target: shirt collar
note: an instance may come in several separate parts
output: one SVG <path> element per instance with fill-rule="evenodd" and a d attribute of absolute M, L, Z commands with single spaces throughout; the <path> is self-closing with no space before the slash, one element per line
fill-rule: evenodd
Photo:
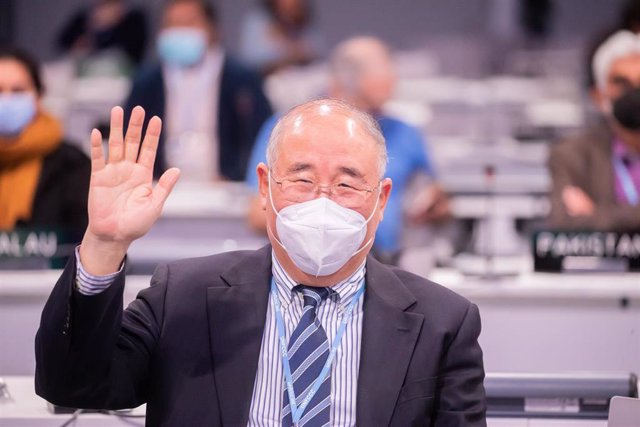
<path fill-rule="evenodd" d="M 357 268 L 353 274 L 344 280 L 334 285 L 328 287 L 330 291 L 329 298 L 337 298 L 338 303 L 342 309 L 346 309 L 346 307 L 351 301 L 364 281 L 366 270 L 366 262 L 364 262 Z M 279 262 L 272 250 L 272 273 L 276 286 L 278 297 L 281 303 L 283 311 L 286 311 L 293 298 L 293 288 L 299 284 L 292 279 Z"/>
<path fill-rule="evenodd" d="M 640 160 L 640 156 L 632 151 L 625 143 L 618 138 L 614 138 L 613 145 L 613 155 L 617 158 L 623 161 L 627 160 L 634 162 Z"/>

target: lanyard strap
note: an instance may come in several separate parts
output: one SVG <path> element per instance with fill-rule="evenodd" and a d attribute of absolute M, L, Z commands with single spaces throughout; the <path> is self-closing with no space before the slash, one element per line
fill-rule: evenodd
<path fill-rule="evenodd" d="M 293 424 L 297 425 L 310 401 L 314 397 L 330 371 L 332 362 L 343 335 L 346 329 L 347 323 L 351 317 L 356 304 L 364 292 L 365 288 L 364 281 L 352 299 L 343 316 L 338 330 L 331 347 L 330 352 L 321 372 L 313 383 L 312 387 L 307 395 L 301 403 L 299 408 L 297 405 L 288 355 L 288 347 L 286 339 L 280 299 L 277 294 L 277 290 L 274 279 L 272 277 L 271 286 L 271 296 L 275 309 L 276 321 L 279 337 L 280 350 L 286 384 L 291 410 Z"/>
<path fill-rule="evenodd" d="M 621 159 L 614 155 L 613 161 L 616 174 L 620 182 L 628 203 L 633 206 L 637 205 L 639 201 L 639 197 L 637 189 L 629 172 L 628 169 L 621 160 Z"/>

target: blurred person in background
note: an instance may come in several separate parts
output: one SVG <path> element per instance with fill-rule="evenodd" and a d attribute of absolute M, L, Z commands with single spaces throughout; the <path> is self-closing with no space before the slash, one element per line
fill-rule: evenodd
<path fill-rule="evenodd" d="M 404 220 L 414 223 L 438 223 L 450 218 L 449 199 L 435 180 L 435 173 L 428 154 L 425 142 L 419 130 L 402 121 L 384 114 L 383 107 L 393 94 L 395 77 L 388 46 L 373 37 L 356 37 L 340 43 L 334 50 L 330 59 L 330 70 L 329 96 L 346 102 L 375 116 L 385 138 L 389 156 L 388 175 L 394 183 L 394 190 L 391 194 L 384 218 L 377 230 L 374 251 L 379 260 L 396 265 L 401 254 L 401 242 Z M 258 195 L 258 182 L 256 172 L 257 165 L 266 161 L 266 149 L 271 131 L 278 118 L 273 116 L 262 128 L 255 144 L 247 173 L 247 183 L 257 192 L 251 204 L 248 220 L 252 228 L 264 232 L 266 227 L 264 205 Z M 428 185 L 420 192 L 408 213 L 403 210 L 403 202 L 407 188 L 412 178 L 421 173 L 432 177 Z"/>
<path fill-rule="evenodd" d="M 156 42 L 160 63 L 151 65 L 141 70 L 135 79 L 131 92 L 126 102 L 125 113 L 129 114 L 134 105 L 140 105 L 151 115 L 156 115 L 164 120 L 166 132 L 161 137 L 154 172 L 157 178 L 170 167 L 180 167 L 183 171 L 183 180 L 192 181 L 232 180 L 239 181 L 244 179 L 247 163 L 256 135 L 262 124 L 271 114 L 271 107 L 263 91 L 261 77 L 228 55 L 221 44 L 216 11 L 211 4 L 203 0 L 168 0 L 163 11 L 161 29 Z"/>
<path fill-rule="evenodd" d="M 640 35 L 624 30 L 612 35 L 596 50 L 592 65 L 595 87 L 591 95 L 602 117 L 582 134 L 553 146 L 550 153 L 549 165 L 553 183 L 551 201 L 550 225 L 558 228 L 620 231 L 640 229 Z"/>
<path fill-rule="evenodd" d="M 147 39 L 147 21 L 144 13 L 141 9 L 133 7 L 128 0 L 92 0 L 89 6 L 82 9 L 72 16 L 62 29 L 57 38 L 57 46 L 64 51 L 81 56 L 89 56 L 107 51 L 116 51 L 124 54 L 129 62 L 134 65 L 140 64 L 144 56 Z"/>
<path fill-rule="evenodd" d="M 246 17 L 241 28 L 240 39 L 240 56 L 249 64 L 257 68 L 266 75 L 288 66 L 308 64 L 319 56 L 322 50 L 323 44 L 321 36 L 312 24 L 312 11 L 308 0 L 262 0 L 260 5 L 250 12 Z"/>
<path fill-rule="evenodd" d="M 90 174 L 90 161 L 84 153 L 74 146 L 63 142 L 63 129 L 61 123 L 43 109 L 41 102 L 44 90 L 38 64 L 26 53 L 10 47 L 0 49 L 0 230 L 8 231 L 20 227 L 43 227 L 64 230 L 73 234 L 79 239 L 87 225 L 87 212 L 86 208 Z"/>
<path fill-rule="evenodd" d="M 586 88 L 592 92 L 595 88 L 596 84 L 592 70 L 593 59 L 596 51 L 602 43 L 614 33 L 621 30 L 627 30 L 637 34 L 640 33 L 640 0 L 627 0 L 620 12 L 619 18 L 614 25 L 598 33 L 589 44 L 586 51 L 585 76 Z"/>

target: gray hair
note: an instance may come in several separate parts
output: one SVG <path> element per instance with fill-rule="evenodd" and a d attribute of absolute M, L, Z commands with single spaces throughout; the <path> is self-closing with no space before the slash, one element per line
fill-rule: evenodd
<path fill-rule="evenodd" d="M 337 80 L 344 89 L 350 92 L 355 91 L 358 81 L 364 72 L 370 71 L 371 66 L 366 60 L 372 56 L 371 48 L 375 49 L 372 55 L 385 55 L 391 62 L 389 49 L 385 43 L 375 37 L 367 36 L 357 36 L 341 42 L 333 49 L 329 59 L 329 65 L 332 77 Z"/>
<path fill-rule="evenodd" d="M 384 177 L 388 160 L 385 138 L 382 134 L 379 124 L 371 115 L 356 108 L 351 105 L 336 99 L 323 98 L 307 102 L 294 107 L 278 120 L 270 135 L 266 152 L 267 165 L 271 168 L 277 161 L 279 146 L 287 130 L 293 121 L 301 115 L 312 114 L 317 115 L 322 108 L 330 108 L 332 115 L 336 114 L 353 118 L 372 139 L 378 152 L 378 173 L 380 180 Z"/>
<path fill-rule="evenodd" d="M 621 30 L 614 33 L 599 46 L 594 55 L 592 62 L 592 70 L 597 86 L 601 90 L 605 88 L 607 82 L 608 74 L 613 63 L 619 59 L 633 54 L 640 55 L 640 36 L 630 31 L 625 30 Z"/>

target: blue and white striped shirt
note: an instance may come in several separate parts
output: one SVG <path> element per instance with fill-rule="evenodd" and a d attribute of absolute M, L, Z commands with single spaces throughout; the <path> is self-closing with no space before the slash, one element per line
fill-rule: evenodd
<path fill-rule="evenodd" d="M 275 316 L 275 308 L 269 298 L 269 303 L 251 404 L 248 427 L 281 427 L 282 398 L 285 387 Z M 331 427 L 350 427 L 356 425 L 357 388 L 361 346 L 364 295 L 355 305 L 351 318 L 347 322 L 346 329 L 336 353 L 331 370 Z M 363 263 L 350 277 L 330 288 L 331 292 L 329 296 L 317 309 L 317 316 L 327 334 L 328 340 L 332 342 L 338 330 L 343 314 L 365 279 L 365 264 Z M 303 306 L 303 298 L 301 293 L 293 292 L 293 288 L 297 285 L 283 269 L 272 253 L 273 266 L 272 271 L 282 308 L 282 313 L 287 341 L 302 316 Z M 77 266 L 76 287 L 82 295 L 96 295 L 108 288 L 120 271 L 104 276 L 94 276 L 85 272 L 80 261 L 78 248 L 76 251 Z"/>
<path fill-rule="evenodd" d="M 285 385 L 279 346 L 274 307 L 270 298 L 253 393 L 248 426 L 253 427 L 280 427 L 283 392 Z M 349 320 L 331 368 L 331 426 L 345 427 L 356 425 L 356 402 L 362 331 L 363 303 L 364 297 L 361 297 L 354 308 L 353 314 Z M 352 276 L 331 288 L 330 296 L 320 304 L 317 310 L 318 319 L 327 333 L 328 341 L 332 342 L 338 330 L 344 312 L 362 284 L 365 276 L 365 264 L 363 263 Z M 279 263 L 274 255 L 272 255 L 273 264 L 272 271 L 282 308 L 282 313 L 287 341 L 302 316 L 303 306 L 303 298 L 301 293 L 291 291 L 298 283 L 292 280 Z"/>
<path fill-rule="evenodd" d="M 102 292 L 108 288 L 122 270 L 124 266 L 124 262 L 121 266 L 119 271 L 102 276 L 98 276 L 92 275 L 86 272 L 83 267 L 80 260 L 79 250 L 80 246 L 76 246 L 75 252 L 77 269 L 76 276 L 76 288 L 81 294 L 89 296 L 92 295 L 96 295 Z"/>

